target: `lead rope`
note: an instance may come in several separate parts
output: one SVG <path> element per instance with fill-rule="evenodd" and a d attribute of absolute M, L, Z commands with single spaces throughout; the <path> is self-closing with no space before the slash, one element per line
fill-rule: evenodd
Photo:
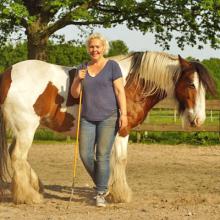
<path fill-rule="evenodd" d="M 74 150 L 73 167 L 73 177 L 71 190 L 71 194 L 69 202 L 67 208 L 68 210 L 70 202 L 72 201 L 74 189 L 75 187 L 76 171 L 78 157 L 79 141 L 79 136 L 80 122 L 81 114 L 82 98 L 82 88 L 80 92 L 79 103 L 78 117 L 77 124 L 76 141 L 75 147 Z"/>

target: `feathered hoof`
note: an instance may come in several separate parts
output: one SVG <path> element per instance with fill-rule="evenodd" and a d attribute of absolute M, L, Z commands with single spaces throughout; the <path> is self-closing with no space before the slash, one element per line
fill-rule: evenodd
<path fill-rule="evenodd" d="M 15 204 L 35 204 L 42 203 L 43 201 L 43 195 L 38 192 L 31 187 L 20 187 L 12 181 L 12 189 L 11 187 L 12 195 L 12 199 Z"/>
<path fill-rule="evenodd" d="M 127 203 L 131 201 L 132 197 L 132 192 L 130 188 L 128 187 L 122 191 L 118 192 L 120 191 L 116 191 L 110 188 L 110 191 L 108 196 L 108 200 L 112 201 L 110 202 L 119 203 Z"/>
<path fill-rule="evenodd" d="M 43 197 L 42 195 L 38 193 L 33 193 L 35 194 L 31 194 L 27 196 L 13 196 L 13 202 L 16 204 L 38 204 L 43 202 Z"/>

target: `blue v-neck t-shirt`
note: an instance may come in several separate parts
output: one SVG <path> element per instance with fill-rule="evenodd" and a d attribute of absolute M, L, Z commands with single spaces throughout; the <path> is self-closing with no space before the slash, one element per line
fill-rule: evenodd
<path fill-rule="evenodd" d="M 118 78 L 122 77 L 122 73 L 120 68 L 117 62 L 109 59 L 103 68 L 96 76 L 92 76 L 87 72 L 86 76 L 82 83 L 83 90 L 82 103 L 82 111 L 81 116 L 89 121 L 101 121 L 109 117 L 116 111 L 118 111 L 118 105 L 114 88 L 113 84 L 114 80 L 118 79 Z"/>

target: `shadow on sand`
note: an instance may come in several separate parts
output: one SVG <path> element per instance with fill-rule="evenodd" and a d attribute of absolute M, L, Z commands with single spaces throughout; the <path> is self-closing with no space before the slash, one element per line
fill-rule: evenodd
<path fill-rule="evenodd" d="M 74 189 L 71 189 L 73 188 L 69 186 L 55 185 L 44 185 L 44 191 L 43 195 L 45 199 L 53 199 L 65 201 L 70 201 L 70 197 L 72 202 L 80 203 L 83 202 L 88 204 L 91 205 L 94 201 L 93 197 L 95 196 L 95 192 L 93 188 L 85 187 L 74 187 Z M 10 192 L 11 187 L 11 183 L 6 182 L 8 183 L 1 184 L 0 198 L 0 202 L 5 203 L 11 203 L 12 201 L 11 190 Z"/>
<path fill-rule="evenodd" d="M 95 196 L 95 192 L 93 188 L 85 187 L 75 187 L 72 189 L 73 188 L 69 186 L 55 185 L 45 185 L 44 188 L 44 198 L 49 199 L 56 199 L 66 201 L 70 201 L 70 197 L 72 202 L 82 202 L 90 204 L 95 201 L 94 200 L 93 197 Z"/>

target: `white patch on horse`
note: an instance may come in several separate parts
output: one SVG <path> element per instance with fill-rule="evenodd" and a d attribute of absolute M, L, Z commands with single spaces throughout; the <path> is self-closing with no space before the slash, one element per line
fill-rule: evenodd
<path fill-rule="evenodd" d="M 195 107 L 194 111 L 195 113 L 195 122 L 197 126 L 201 126 L 205 120 L 206 119 L 205 104 L 205 89 L 203 85 L 199 82 L 199 78 L 198 73 L 195 73 L 194 76 L 194 84 L 197 90 L 196 104 Z"/>
<path fill-rule="evenodd" d="M 183 114 L 182 120 L 183 124 L 182 122 L 183 127 L 189 126 L 190 124 L 190 122 L 195 124 L 195 126 L 199 127 L 204 122 L 206 118 L 205 105 L 205 91 L 204 87 L 201 82 L 200 84 L 198 73 L 196 72 L 194 72 L 193 83 L 195 87 L 197 96 L 196 95 L 196 100 L 194 108 L 186 109 Z"/>
<path fill-rule="evenodd" d="M 115 60 L 119 65 L 121 69 L 123 78 L 124 86 L 126 83 L 126 78 L 128 75 L 131 65 L 131 61 L 132 57 L 129 57 L 122 55 L 118 56 L 112 57 L 109 59 Z"/>

